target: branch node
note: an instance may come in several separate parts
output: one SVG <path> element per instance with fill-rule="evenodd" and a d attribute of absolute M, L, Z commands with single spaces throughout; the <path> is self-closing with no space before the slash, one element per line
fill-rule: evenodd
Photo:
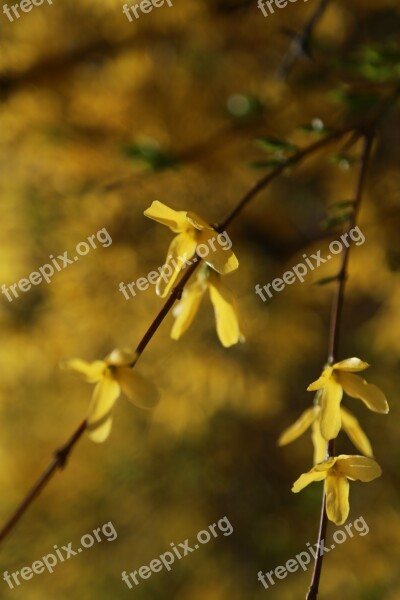
<path fill-rule="evenodd" d="M 65 447 L 58 449 L 54 454 L 54 456 L 58 464 L 60 470 L 62 470 L 66 467 L 70 449 L 66 447 Z"/>

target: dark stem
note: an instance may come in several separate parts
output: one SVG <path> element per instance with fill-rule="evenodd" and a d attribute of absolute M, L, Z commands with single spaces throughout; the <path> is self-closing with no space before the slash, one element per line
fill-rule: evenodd
<path fill-rule="evenodd" d="M 335 131 L 314 143 L 304 149 L 297 152 L 288 158 L 272 171 L 258 181 L 243 197 L 228 215 L 215 227 L 217 231 L 222 232 L 238 215 L 252 199 L 287 168 L 300 162 L 307 157 L 348 133 L 354 131 L 354 127 L 341 130 Z"/>
<path fill-rule="evenodd" d="M 351 246 L 347 246 L 344 251 L 338 277 L 338 283 L 333 300 L 329 340 L 328 347 L 328 363 L 332 364 L 336 361 L 340 335 L 340 328 L 343 309 L 345 289 L 346 283 L 350 250 Z M 366 133 L 363 139 L 363 146 L 359 172 L 353 210 L 348 224 L 347 233 L 356 226 L 360 206 L 362 198 L 366 175 L 374 135 Z"/>
<path fill-rule="evenodd" d="M 168 298 L 139 343 L 136 349 L 138 357 L 142 354 L 175 303 L 175 302 L 181 298 L 184 289 L 188 281 L 199 265 L 200 265 L 201 259 L 196 255 L 193 260 L 193 262 L 187 269 L 176 286 L 172 290 Z"/>
<path fill-rule="evenodd" d="M 86 429 L 86 419 L 79 426 L 66 444 L 54 453 L 54 459 L 43 473 L 4 526 L 0 532 L 0 542 L 5 538 L 14 527 L 35 499 L 42 491 L 58 470 L 62 470 L 66 465 L 69 456 Z"/>
<path fill-rule="evenodd" d="M 351 245 L 349 245 L 344 251 L 343 257 L 337 279 L 337 286 L 333 297 L 328 348 L 328 363 L 332 364 L 336 362 L 339 343 L 344 301 L 345 289 L 348 271 L 348 265 Z M 363 132 L 363 145 L 357 182 L 353 211 L 346 230 L 347 233 L 356 226 L 357 219 L 365 184 L 366 175 L 375 134 L 370 132 Z M 326 538 L 328 519 L 326 511 L 326 495 L 324 490 L 323 494 L 320 527 L 318 537 L 318 551 L 315 560 L 312 578 L 309 590 L 305 600 L 317 600 L 324 555 L 320 550 L 323 546 Z M 327 445 L 327 452 L 326 459 L 335 456 L 335 440 L 330 440 Z"/>
<path fill-rule="evenodd" d="M 323 550 L 327 532 L 328 520 L 326 509 L 326 494 L 324 490 L 323 494 L 320 525 L 318 537 L 317 556 L 315 560 L 312 581 L 305 600 L 317 600 L 319 585 L 323 562 L 323 554 L 321 553 L 321 549 Z M 335 440 L 330 440 L 327 445 L 327 458 L 335 455 Z"/>
<path fill-rule="evenodd" d="M 75 432 L 67 443 L 55 453 L 55 457 L 40 477 L 0 532 L 0 542 L 7 536 L 35 499 L 41 492 L 57 471 L 62 469 L 66 464 L 70 454 L 86 429 L 86 421 L 84 421 Z M 220 224 L 216 226 L 216 230 L 222 232 L 233 221 L 249 202 L 273 180 L 285 170 L 288 166 L 293 165 L 337 139 L 354 130 L 353 128 L 334 132 L 290 157 L 273 171 L 262 178 L 249 190 Z M 147 330 L 136 348 L 136 352 L 139 358 L 157 331 L 176 301 L 180 299 L 183 291 L 189 279 L 201 263 L 201 259 L 196 254 L 192 263 L 184 273 L 178 283 L 173 289 L 159 312 Z"/>
<path fill-rule="evenodd" d="M 329 0 L 321 0 L 308 21 L 302 29 L 294 35 L 288 50 L 282 60 L 277 73 L 278 77 L 285 80 L 288 76 L 294 65 L 300 57 L 309 55 L 309 50 L 311 38 L 314 29 L 326 10 Z"/>

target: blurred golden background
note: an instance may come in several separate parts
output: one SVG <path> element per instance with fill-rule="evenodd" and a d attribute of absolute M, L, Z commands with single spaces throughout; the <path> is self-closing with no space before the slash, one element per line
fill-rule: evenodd
<path fill-rule="evenodd" d="M 316 0 L 291 4 L 265 19 L 254 2 L 177 0 L 130 23 L 116 0 L 53 0 L 10 22 L 0 15 L 1 237 L 0 284 L 12 285 L 42 265 L 105 227 L 114 241 L 108 248 L 99 248 L 12 302 L 0 296 L 1 347 L 0 521 L 4 522 L 58 448 L 85 416 L 92 388 L 59 369 L 60 361 L 77 356 L 91 361 L 103 357 L 115 347 L 135 347 L 162 304 L 152 288 L 127 301 L 118 289 L 120 281 L 130 282 L 163 264 L 171 233 L 142 215 L 155 198 L 176 209 L 193 210 L 212 223 L 221 219 L 260 176 L 250 163 L 265 158 L 253 139 L 264 134 L 287 138 L 302 146 L 315 139 L 297 127 L 318 118 L 332 128 L 356 118 L 336 97 L 354 85 L 363 91 L 390 88 L 386 78 L 364 78 L 348 69 L 348 56 L 359 46 L 397 43 L 400 21 L 399 5 L 395 0 L 332 2 L 315 32 L 314 62 L 300 61 L 287 81 L 276 80 L 276 70 L 290 42 L 283 30 L 299 30 L 316 6 Z M 17 600 L 76 599 L 226 600 L 269 599 L 297 600 L 304 597 L 312 571 L 293 573 L 266 591 L 257 580 L 258 570 L 270 571 L 316 541 L 321 501 L 321 484 L 314 484 L 298 495 L 290 493 L 292 482 L 311 467 L 312 449 L 309 435 L 280 450 L 275 443 L 279 435 L 313 400 L 305 387 L 318 376 L 325 361 L 332 286 L 311 285 L 316 279 L 336 273 L 332 263 L 264 303 L 253 292 L 301 261 L 302 254 L 323 250 L 341 231 L 326 232 L 321 226 L 330 203 L 352 197 L 356 174 L 330 163 L 325 152 L 279 179 L 256 199 L 228 229 L 241 267 L 224 280 L 238 300 L 247 342 L 226 350 L 218 342 L 211 305 L 207 298 L 188 333 L 177 343 L 168 338 L 173 319 L 169 315 L 140 361 L 139 371 L 157 384 L 163 396 L 160 405 L 150 417 L 120 398 L 110 438 L 101 446 L 82 439 L 64 472 L 56 477 L 0 548 L 1 572 L 20 570 L 52 551 L 111 520 L 118 533 L 117 541 L 101 544 L 12 590 L 0 580 L 0 598 Z M 384 476 L 369 485 L 352 484 L 350 522 L 362 515 L 370 528 L 369 535 L 349 540 L 325 559 L 321 587 L 323 600 L 400 600 L 399 431 L 398 401 L 400 344 L 399 117 L 394 111 L 381 125 L 359 221 L 367 242 L 352 251 L 340 357 L 358 356 L 373 365 L 366 377 L 386 392 L 392 412 L 386 417 L 368 412 L 361 403 L 347 399 L 344 404 L 359 418 L 373 445 Z M 121 571 L 132 571 L 226 515 L 234 529 L 233 535 L 216 539 L 131 592 L 121 580 Z M 341 453 L 355 452 L 346 436 L 341 433 L 337 445 Z M 399 58 L 389 78 L 399 78 Z"/>

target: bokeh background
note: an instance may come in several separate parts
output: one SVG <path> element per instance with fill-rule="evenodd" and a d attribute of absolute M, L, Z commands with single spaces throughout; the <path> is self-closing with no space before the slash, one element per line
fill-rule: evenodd
<path fill-rule="evenodd" d="M 254 2 L 175 0 L 173 8 L 161 7 L 129 24 L 118 0 L 54 0 L 53 6 L 44 4 L 11 23 L 0 14 L 1 216 L 0 283 L 9 286 L 63 252 L 105 227 L 113 239 L 111 247 L 98 249 L 11 303 L 0 296 L 1 346 L 0 521 L 5 520 L 59 447 L 85 416 L 92 388 L 59 368 L 60 361 L 76 356 L 94 361 L 116 347 L 135 346 L 163 302 L 150 289 L 127 301 L 118 290 L 119 281 L 131 282 L 162 264 L 172 233 L 142 215 L 155 198 L 177 209 L 191 209 L 214 223 L 230 210 L 260 174 L 250 163 L 266 158 L 253 139 L 264 134 L 287 138 L 302 146 L 315 138 L 299 128 L 317 117 L 333 128 L 356 118 L 399 79 L 398 39 L 400 12 L 396 0 L 332 2 L 316 31 L 313 46 L 314 62 L 300 61 L 286 82 L 276 79 L 276 70 L 289 44 L 287 30 L 298 30 L 315 8 L 316 1 L 292 3 L 265 19 Z M 355 170 L 337 167 L 324 152 L 265 189 L 229 230 L 241 268 L 225 279 L 238 301 L 247 342 L 226 351 L 218 342 L 211 305 L 206 298 L 192 327 L 178 343 L 168 338 L 173 316 L 168 316 L 137 367 L 162 390 L 162 403 L 150 417 L 120 398 L 110 439 L 100 446 L 84 438 L 75 449 L 67 469 L 52 482 L 0 548 L 0 572 L 19 570 L 52 551 L 111 520 L 119 533 L 116 542 L 102 543 L 11 591 L 2 580 L 0 597 L 28 600 L 60 599 L 223 600 L 304 598 L 311 573 L 295 572 L 266 592 L 257 580 L 257 571 L 271 571 L 316 541 L 322 488 L 316 483 L 297 496 L 290 492 L 292 482 L 312 465 L 312 449 L 309 434 L 282 450 L 275 445 L 279 433 L 313 401 L 305 387 L 317 377 L 325 360 L 332 285 L 314 286 L 315 279 L 336 273 L 333 262 L 263 304 L 254 292 L 255 283 L 266 284 L 300 261 L 302 254 L 322 250 L 341 233 L 322 228 L 330 203 L 353 197 Z M 366 376 L 385 390 L 392 409 L 388 417 L 369 413 L 360 401 L 346 399 L 345 404 L 359 418 L 372 443 L 384 476 L 371 484 L 352 484 L 350 522 L 362 515 L 370 528 L 368 536 L 352 538 L 325 559 L 321 588 L 321 599 L 399 600 L 400 596 L 399 437 L 399 360 L 400 356 L 399 117 L 394 110 L 381 125 L 359 221 L 367 242 L 352 252 L 340 357 L 359 356 L 373 365 Z M 133 571 L 226 514 L 234 529 L 232 536 L 219 538 L 131 591 L 120 580 L 122 570 Z M 384 67 L 369 63 L 360 65 L 349 58 L 359 48 L 388 48 Z M 355 451 L 342 433 L 337 443 L 342 454 Z M 366 102 L 345 103 L 350 89 L 361 93 Z"/>

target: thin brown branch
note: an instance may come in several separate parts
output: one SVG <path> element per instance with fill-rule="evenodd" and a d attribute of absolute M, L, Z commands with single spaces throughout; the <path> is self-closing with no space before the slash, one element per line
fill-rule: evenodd
<path fill-rule="evenodd" d="M 302 150 L 298 151 L 268 174 L 259 180 L 243 197 L 228 215 L 215 227 L 217 231 L 222 231 L 232 222 L 251 200 L 271 182 L 281 174 L 286 169 L 297 164 L 309 156 L 333 142 L 354 130 L 354 128 L 338 130 L 333 132 Z"/>
<path fill-rule="evenodd" d="M 339 344 L 346 284 L 348 273 L 348 266 L 351 246 L 350 245 L 345 248 L 337 280 L 337 286 L 333 297 L 328 348 L 328 363 L 332 364 L 337 360 L 337 356 Z M 356 225 L 365 186 L 365 181 L 375 134 L 374 130 L 363 133 L 363 145 L 357 181 L 353 212 L 349 220 L 346 232 L 349 233 Z M 310 587 L 305 600 L 317 600 L 324 555 L 320 550 L 324 545 L 326 537 L 328 523 L 328 519 L 326 509 L 326 495 L 324 490 L 323 495 L 321 517 L 318 539 L 317 554 L 315 560 L 313 573 Z M 330 440 L 327 445 L 327 458 L 335 456 L 335 440 Z"/>
<path fill-rule="evenodd" d="M 180 299 L 185 286 L 192 275 L 200 264 L 201 259 L 196 255 L 191 266 L 189 266 L 177 285 L 173 289 L 170 295 L 164 304 L 162 308 L 146 332 L 136 348 L 136 352 L 139 357 L 142 354 L 173 306 L 176 301 Z"/>
<path fill-rule="evenodd" d="M 322 552 L 324 547 L 324 542 L 326 538 L 328 519 L 326 509 L 326 494 L 324 489 L 323 495 L 320 524 L 318 537 L 317 556 L 315 560 L 312 581 L 305 600 L 317 600 L 319 585 L 323 562 L 323 556 Z M 330 440 L 327 445 L 327 458 L 335 455 L 335 440 Z"/>
<path fill-rule="evenodd" d="M 83 434 L 86 429 L 86 419 L 79 426 L 66 444 L 55 452 L 53 461 L 49 465 L 28 493 L 24 499 L 4 526 L 0 532 L 0 542 L 7 536 L 27 510 L 35 499 L 42 491 L 53 477 L 58 470 L 62 470 L 66 465 L 69 457 L 73 449 Z"/>
<path fill-rule="evenodd" d="M 351 245 L 345 248 L 340 269 L 338 276 L 338 283 L 335 295 L 333 301 L 330 332 L 328 347 L 328 363 L 332 364 L 336 361 L 340 335 L 340 330 L 348 268 Z M 374 135 L 367 133 L 363 140 L 363 147 L 358 178 L 354 207 L 348 224 L 347 233 L 355 227 L 362 199 L 366 176 Z"/>
<path fill-rule="evenodd" d="M 311 37 L 317 24 L 323 15 L 328 5 L 329 0 L 321 0 L 308 21 L 301 30 L 294 35 L 288 50 L 284 56 L 278 69 L 277 74 L 280 79 L 286 79 L 294 66 L 298 59 L 304 56 L 309 56 L 310 50 Z"/>

